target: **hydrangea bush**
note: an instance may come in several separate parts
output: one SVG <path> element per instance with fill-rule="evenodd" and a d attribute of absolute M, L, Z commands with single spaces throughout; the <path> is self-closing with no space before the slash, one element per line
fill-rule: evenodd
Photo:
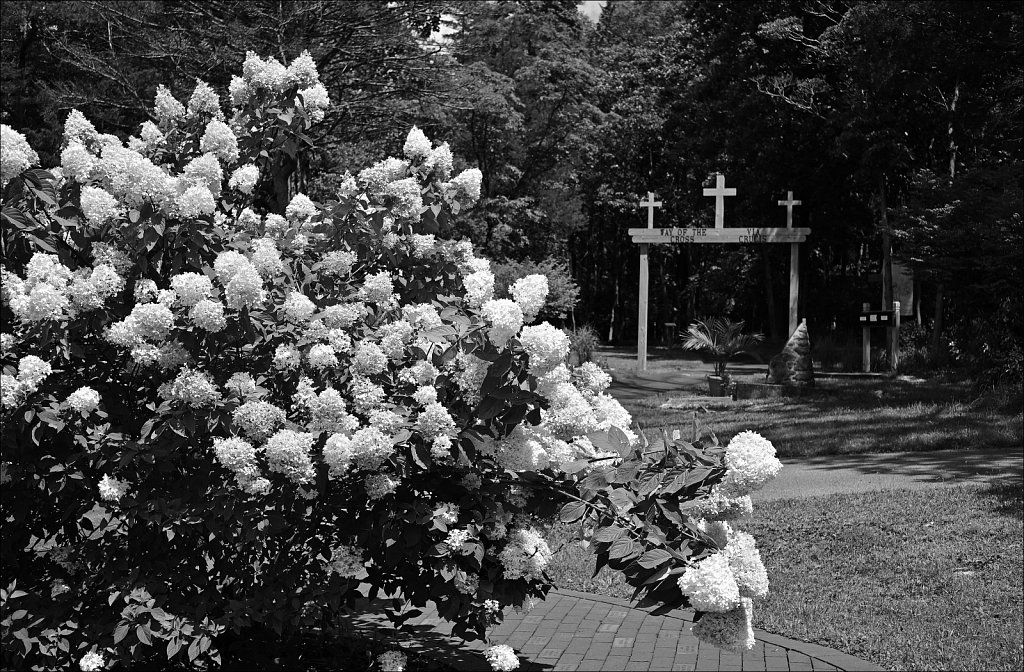
<path fill-rule="evenodd" d="M 647 601 L 668 609 L 689 604 L 706 613 L 694 630 L 720 647 L 749 646 L 750 600 L 767 592 L 767 578 L 752 538 L 723 522 L 750 511 L 749 492 L 779 471 L 770 442 L 747 432 L 725 447 L 669 440 L 656 452 L 632 429 L 629 414 L 606 391 L 611 378 L 594 364 L 567 367 L 568 338 L 548 323 L 534 324 L 549 291 L 544 276 L 527 276 L 510 287 L 510 299 L 494 299 L 494 274 L 468 243 L 436 239 L 439 228 L 480 197 L 480 171 L 453 172 L 452 153 L 413 128 L 399 158 L 390 158 L 345 179 L 335 200 L 320 205 L 297 193 L 283 213 L 261 212 L 255 198 L 272 180 L 277 159 L 300 152 L 330 100 L 307 53 L 287 66 L 251 53 L 229 87 L 229 116 L 217 92 L 200 80 L 184 105 L 159 86 L 152 116 L 127 143 L 99 132 L 76 110 L 67 117 L 60 166 L 45 171 L 21 133 L 2 126 L 2 420 L 2 646 L 4 658 L 20 667 L 94 669 L 164 660 L 201 667 L 225 662 L 257 631 L 286 636 L 337 618 L 362 597 L 392 596 L 391 620 L 399 627 L 429 601 L 465 639 L 483 638 L 508 606 L 523 607 L 552 588 L 544 569 L 552 558 L 541 524 L 557 513 L 567 522 L 579 522 L 600 563 L 620 571 Z M 499 669 L 512 669 L 514 651 L 498 646 L 487 655 Z"/>

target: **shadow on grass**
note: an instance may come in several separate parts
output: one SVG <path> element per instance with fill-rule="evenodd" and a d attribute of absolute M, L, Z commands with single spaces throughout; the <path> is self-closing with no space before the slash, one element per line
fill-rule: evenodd
<path fill-rule="evenodd" d="M 993 508 L 993 512 L 1020 520 L 1024 520 L 1024 481 L 1005 479 L 991 484 L 981 491 L 981 495 L 995 499 L 997 503 Z"/>

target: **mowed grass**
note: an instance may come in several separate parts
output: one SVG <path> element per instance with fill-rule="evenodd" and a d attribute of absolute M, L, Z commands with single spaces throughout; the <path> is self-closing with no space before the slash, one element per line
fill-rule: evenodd
<path fill-rule="evenodd" d="M 755 607 L 755 626 L 776 634 L 832 647 L 891 669 L 924 670 L 1020 670 L 1024 664 L 1024 537 L 1022 488 L 1019 482 L 1012 485 L 939 488 L 911 492 L 895 491 L 760 503 L 752 519 L 739 525 L 756 537 L 771 580 L 771 593 Z M 556 522 L 551 529 L 552 548 L 560 547 L 549 570 L 559 587 L 629 598 L 632 591 L 605 569 L 593 579 L 594 558 L 571 541 L 574 529 Z"/>
<path fill-rule="evenodd" d="M 681 427 L 687 437 L 697 408 L 698 422 L 709 427 L 723 443 L 742 430 L 754 430 L 771 440 L 782 457 L 807 457 L 830 454 L 850 454 L 1016 446 L 1024 443 L 1024 399 L 1019 388 L 978 396 L 969 381 L 947 377 L 924 379 L 906 377 L 890 378 L 852 378 L 818 377 L 814 391 L 810 396 L 780 399 L 710 401 L 693 398 L 708 393 L 702 383 L 679 392 L 662 393 L 638 399 L 623 394 L 621 402 L 653 440 L 661 427 Z M 672 367 L 673 372 L 687 365 L 685 360 L 664 359 L 652 369 Z M 621 362 L 604 360 L 614 368 Z"/>

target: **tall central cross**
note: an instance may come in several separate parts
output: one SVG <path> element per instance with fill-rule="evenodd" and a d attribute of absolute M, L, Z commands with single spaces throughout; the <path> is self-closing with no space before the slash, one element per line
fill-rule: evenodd
<path fill-rule="evenodd" d="M 654 208 L 660 208 L 663 202 L 654 200 L 654 194 L 651 192 L 647 192 L 647 201 L 641 200 L 639 204 L 642 207 L 646 207 L 648 210 L 648 221 L 647 228 L 652 229 L 654 228 Z"/>
<path fill-rule="evenodd" d="M 719 229 L 724 227 L 724 196 L 735 196 L 737 192 L 735 188 L 725 188 L 725 176 L 720 173 L 716 175 L 716 186 L 713 188 L 704 188 L 703 193 L 704 196 L 714 196 L 716 200 L 715 207 L 715 228 Z"/>
<path fill-rule="evenodd" d="M 787 228 L 792 228 L 793 206 L 801 205 L 802 201 L 793 199 L 793 191 L 787 191 L 787 200 L 778 200 L 778 206 L 787 206 Z"/>

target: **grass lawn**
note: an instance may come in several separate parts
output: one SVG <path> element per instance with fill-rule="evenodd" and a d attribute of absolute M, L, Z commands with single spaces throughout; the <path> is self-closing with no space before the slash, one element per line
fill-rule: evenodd
<path fill-rule="evenodd" d="M 891 669 L 930 670 L 1021 669 L 1024 664 L 1024 502 L 1020 483 L 1013 486 L 967 486 L 906 492 L 893 491 L 760 503 L 752 519 L 740 525 L 756 537 L 771 580 L 771 594 L 756 605 L 755 626 L 774 633 L 835 648 Z M 594 562 L 587 552 L 568 542 L 555 556 L 551 570 L 557 586 L 629 598 L 632 592 L 605 570 L 592 580 Z M 557 523 L 551 531 L 552 548 L 571 537 L 572 529 Z"/>
<path fill-rule="evenodd" d="M 945 376 L 926 380 L 911 378 L 818 378 L 814 395 L 804 398 L 725 401 L 714 405 L 703 402 L 708 411 L 698 413 L 699 421 L 708 425 L 723 443 L 739 432 L 747 429 L 759 432 L 773 442 L 781 457 L 807 457 L 829 454 L 849 454 L 1014 446 L 1024 442 L 1024 400 L 1019 389 L 977 397 L 968 381 Z M 697 402 L 687 404 L 686 397 L 707 393 L 702 383 L 684 391 L 658 394 L 639 399 L 623 399 L 623 404 L 642 428 L 655 431 L 661 427 L 682 427 L 687 437 Z M 652 364 L 651 370 L 683 371 L 693 360 L 665 357 Z M 616 354 L 598 357 L 614 370 L 636 364 Z"/>

